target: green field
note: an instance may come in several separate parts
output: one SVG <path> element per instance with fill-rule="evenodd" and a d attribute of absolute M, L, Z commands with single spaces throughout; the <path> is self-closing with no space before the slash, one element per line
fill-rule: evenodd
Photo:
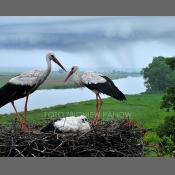
<path fill-rule="evenodd" d="M 170 112 L 168 113 L 161 109 L 160 108 L 160 107 L 162 96 L 161 94 L 144 94 L 140 95 L 131 95 L 127 96 L 127 101 L 125 102 L 119 102 L 111 98 L 105 99 L 104 98 L 104 103 L 101 110 L 101 118 L 104 120 L 108 120 L 112 118 L 110 117 L 128 117 L 134 119 L 140 123 L 144 124 L 146 128 L 151 128 L 153 129 L 157 127 L 164 119 L 164 117 L 170 114 Z M 93 118 L 95 109 L 95 100 L 90 100 L 90 101 L 75 103 L 64 105 L 56 106 L 48 108 L 39 109 L 31 111 L 28 112 L 28 122 L 42 122 L 47 118 L 56 118 L 64 116 L 85 114 L 86 115 L 90 117 L 88 118 Z M 0 115 L 0 123 L 5 123 L 10 121 L 15 118 L 15 114 L 10 114 L 8 115 Z"/>

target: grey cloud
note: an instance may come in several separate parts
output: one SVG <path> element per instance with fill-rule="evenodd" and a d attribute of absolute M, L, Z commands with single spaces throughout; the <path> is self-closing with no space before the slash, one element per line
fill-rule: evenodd
<path fill-rule="evenodd" d="M 116 48 L 129 43 L 140 41 L 151 41 L 158 40 L 169 43 L 174 41 L 175 37 L 175 17 L 93 17 L 79 18 L 73 17 L 66 20 L 66 16 L 62 19 L 57 17 L 54 21 L 49 18 L 45 21 L 38 17 L 37 20 L 33 21 L 26 22 L 24 16 L 22 22 L 18 21 L 15 23 L 11 23 L 5 24 L 0 22 L 0 49 L 56 49 L 66 51 L 68 52 L 85 51 L 89 50 L 94 51 L 105 48 L 106 49 L 111 49 Z"/>

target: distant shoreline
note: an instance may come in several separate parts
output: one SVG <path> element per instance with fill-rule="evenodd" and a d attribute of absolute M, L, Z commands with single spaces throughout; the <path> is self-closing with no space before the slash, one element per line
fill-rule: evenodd
<path fill-rule="evenodd" d="M 57 71 L 53 71 L 49 76 L 45 82 L 39 87 L 39 90 L 44 89 L 64 89 L 75 88 L 79 88 L 70 80 L 65 86 L 64 82 L 63 82 L 66 75 L 65 73 L 61 73 Z M 125 78 L 129 76 L 133 77 L 137 77 L 141 76 L 140 73 L 136 72 L 130 72 L 132 73 L 124 72 L 112 71 L 114 72 L 102 73 L 105 75 L 109 77 L 113 80 L 116 79 Z M 0 87 L 1 87 L 5 84 L 13 77 L 19 74 L 19 72 L 0 72 Z"/>

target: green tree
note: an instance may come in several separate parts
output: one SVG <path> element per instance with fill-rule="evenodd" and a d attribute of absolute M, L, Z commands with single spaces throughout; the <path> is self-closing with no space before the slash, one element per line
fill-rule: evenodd
<path fill-rule="evenodd" d="M 157 57 L 154 57 L 152 63 L 150 63 L 147 67 L 142 69 L 141 73 L 143 76 L 145 80 L 145 85 L 147 89 L 148 92 L 156 92 L 163 91 L 165 90 L 167 86 L 171 85 L 173 82 L 173 78 L 172 78 L 173 76 L 175 81 L 175 73 L 166 63 L 166 61 L 167 59 L 161 56 Z"/>
<path fill-rule="evenodd" d="M 171 58 L 168 58 L 164 61 L 172 68 L 170 69 L 175 69 L 175 57 L 169 57 Z"/>
<path fill-rule="evenodd" d="M 166 108 L 168 110 L 173 109 L 175 112 L 175 81 L 173 81 L 173 84 L 167 88 L 165 95 L 163 97 L 163 101 L 161 106 L 162 108 Z M 175 57 L 170 57 L 172 58 L 167 58 L 166 61 L 167 65 L 169 65 L 173 71 L 174 69 L 175 71 Z M 171 80 L 175 80 L 174 78 L 174 74 L 170 74 Z"/>
<path fill-rule="evenodd" d="M 157 130 L 157 134 L 159 135 L 161 139 L 160 146 L 161 149 L 160 149 L 163 154 L 163 155 L 170 156 L 175 156 L 175 115 L 171 115 L 173 116 L 167 116 L 165 119 L 164 123 L 159 126 Z M 162 103 L 161 107 L 163 108 L 166 108 L 168 110 L 173 109 L 175 112 L 175 81 L 173 81 L 174 77 L 174 74 L 170 73 L 169 75 L 169 79 L 174 82 L 171 86 L 167 87 L 167 89 L 165 95 L 164 94 Z M 175 70 L 175 57 L 170 57 L 172 58 L 166 58 L 165 63 L 173 70 Z"/>

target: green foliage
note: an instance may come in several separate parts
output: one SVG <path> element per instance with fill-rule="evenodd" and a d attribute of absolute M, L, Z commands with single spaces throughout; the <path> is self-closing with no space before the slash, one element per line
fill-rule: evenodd
<path fill-rule="evenodd" d="M 168 116 L 167 118 L 166 116 L 164 123 L 160 125 L 159 126 L 157 129 L 157 133 L 160 138 L 163 138 L 164 136 L 168 137 L 172 137 L 172 140 L 175 144 L 175 116 Z"/>
<path fill-rule="evenodd" d="M 172 139 L 173 139 L 171 135 L 170 137 L 164 136 L 161 140 L 160 145 L 159 143 L 160 147 L 160 152 L 161 156 L 163 156 L 174 157 L 175 155 L 175 145 Z"/>
<path fill-rule="evenodd" d="M 162 103 L 161 108 L 165 108 L 169 111 L 171 109 L 173 109 L 175 111 L 175 83 L 174 84 L 174 85 L 171 85 L 171 86 L 167 88 L 165 95 L 164 94 Z M 167 66 L 168 64 L 173 71 L 175 68 L 175 57 L 170 57 L 172 58 L 167 58 L 165 62 L 167 63 Z M 175 76 L 174 74 L 170 73 L 169 78 L 170 80 L 175 82 Z"/>
<path fill-rule="evenodd" d="M 159 126 L 157 129 L 157 134 L 161 139 L 159 144 L 160 146 L 159 150 L 162 157 L 163 156 L 175 156 L 175 116 L 167 116 L 165 119 L 164 123 L 160 125 Z"/>
<path fill-rule="evenodd" d="M 157 134 L 161 137 L 160 147 L 160 151 L 163 156 L 165 155 L 168 156 L 175 156 L 175 117 L 174 115 L 172 116 L 166 117 L 164 123 L 159 126 L 157 130 Z M 169 86 L 166 91 L 166 93 L 163 97 L 161 108 L 165 108 L 169 111 L 171 109 L 173 109 L 175 112 L 175 84 L 170 86 Z M 170 57 L 172 58 L 166 58 L 165 62 L 173 71 L 175 68 L 175 57 Z M 174 79 L 174 74 L 170 73 L 169 76 L 169 78 L 172 82 Z"/>
<path fill-rule="evenodd" d="M 150 63 L 147 67 L 142 69 L 141 73 L 143 76 L 145 80 L 145 86 L 147 87 L 147 91 L 150 92 L 156 92 L 163 91 L 167 88 L 166 87 L 173 84 L 175 79 L 175 71 L 172 70 L 166 63 L 166 58 L 160 56 L 158 57 L 154 57 L 152 63 Z"/>
<path fill-rule="evenodd" d="M 148 157 L 156 157 L 160 156 L 160 152 L 158 148 L 160 147 L 156 147 L 160 144 L 161 140 L 162 139 L 158 136 L 156 132 L 150 131 L 146 133 L 144 137 L 145 149 L 145 156 Z"/>
<path fill-rule="evenodd" d="M 153 132 L 149 132 L 145 134 L 144 139 L 144 140 L 146 143 L 159 144 L 161 140 L 159 136 L 158 137 L 157 133 Z"/>
<path fill-rule="evenodd" d="M 166 64 L 167 64 L 172 68 L 170 69 L 175 69 L 175 57 L 170 57 L 172 58 L 167 58 L 166 60 Z"/>
<path fill-rule="evenodd" d="M 166 93 L 163 97 L 163 102 L 162 100 L 161 108 L 166 108 L 168 112 L 171 108 L 175 111 L 175 86 L 170 86 L 172 87 L 167 88 Z"/>

